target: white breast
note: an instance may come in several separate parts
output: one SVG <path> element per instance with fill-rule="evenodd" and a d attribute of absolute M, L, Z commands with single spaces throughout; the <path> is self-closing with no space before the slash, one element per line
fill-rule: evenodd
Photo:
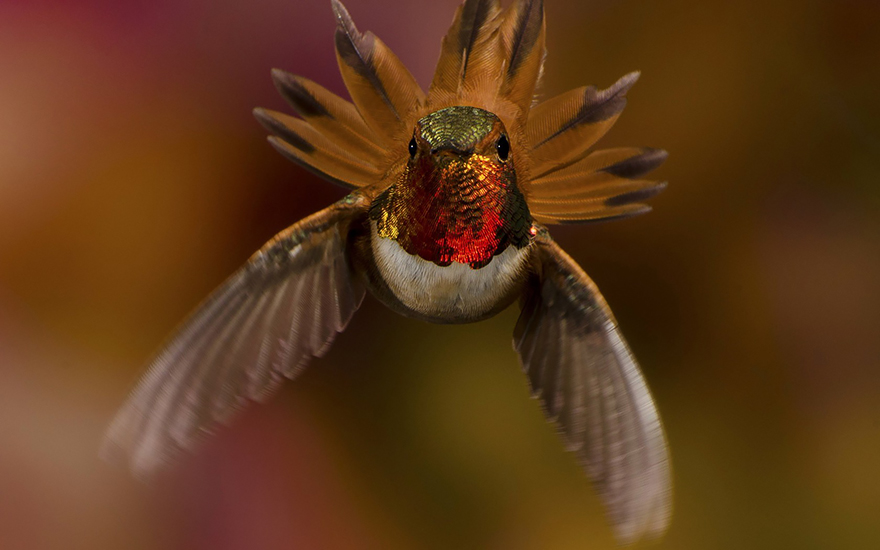
<path fill-rule="evenodd" d="M 512 287 L 521 281 L 526 265 L 528 247 L 518 249 L 512 245 L 482 268 L 474 269 L 467 265 L 455 262 L 448 266 L 441 267 L 416 255 L 409 254 L 396 241 L 379 236 L 374 222 L 371 233 L 372 249 L 379 272 L 391 291 L 405 305 L 425 315 L 441 318 L 450 316 L 476 318 L 490 311 L 510 293 Z"/>

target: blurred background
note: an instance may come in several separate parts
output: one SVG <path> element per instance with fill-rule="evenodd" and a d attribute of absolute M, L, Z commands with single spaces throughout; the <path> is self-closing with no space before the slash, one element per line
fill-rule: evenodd
<path fill-rule="evenodd" d="M 433 326 L 397 317 L 370 297 L 331 351 L 266 406 L 254 407 L 151 485 L 96 458 L 102 432 L 153 350 L 184 315 L 274 233 L 345 194 L 283 159 L 269 147 L 250 110 L 256 106 L 286 110 L 268 75 L 273 66 L 306 76 L 345 96 L 333 51 L 334 22 L 328 1 L 0 1 L 0 549 L 438 548 L 537 549 L 614 548 L 599 498 L 530 397 L 510 342 L 516 307 L 487 322 L 459 327 Z M 879 548 L 880 544 L 880 29 L 880 6 L 874 1 L 747 0 L 742 2 L 546 0 L 549 54 L 543 91 L 547 97 L 586 83 L 605 87 L 630 70 L 643 71 L 625 113 L 601 146 L 647 145 L 671 151 L 658 176 L 671 182 L 651 214 L 618 223 L 554 228 L 554 235 L 602 288 L 645 371 L 670 438 L 676 488 L 673 524 L 657 548 Z M 348 7 L 360 28 L 377 32 L 426 87 L 458 0 L 348 0 Z"/>

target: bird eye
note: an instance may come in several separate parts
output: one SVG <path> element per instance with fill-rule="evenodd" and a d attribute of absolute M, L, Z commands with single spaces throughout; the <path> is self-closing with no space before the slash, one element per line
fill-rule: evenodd
<path fill-rule="evenodd" d="M 498 140 L 496 144 L 496 149 L 498 156 L 501 161 L 506 161 L 508 158 L 510 150 L 510 145 L 508 140 L 506 136 L 502 134 Z"/>
<path fill-rule="evenodd" d="M 415 138 L 413 137 L 409 143 L 408 148 L 411 159 L 412 158 L 417 154 L 418 148 Z"/>

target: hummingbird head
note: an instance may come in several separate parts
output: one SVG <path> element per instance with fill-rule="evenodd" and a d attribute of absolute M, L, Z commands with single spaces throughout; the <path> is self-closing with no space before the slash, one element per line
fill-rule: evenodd
<path fill-rule="evenodd" d="M 489 111 L 469 106 L 454 106 L 434 111 L 417 121 L 408 148 L 409 155 L 399 180 L 377 197 L 371 211 L 378 236 L 395 240 L 408 252 L 440 265 L 456 262 L 467 264 L 476 269 L 485 265 L 511 245 L 521 248 L 530 241 L 531 217 L 523 195 L 517 185 L 517 174 L 510 137 L 501 119 Z"/>
<path fill-rule="evenodd" d="M 409 144 L 409 153 L 412 162 L 416 162 L 418 157 L 424 158 L 438 166 L 444 166 L 451 162 L 462 162 L 477 168 L 489 163 L 493 164 L 498 171 L 513 172 L 513 164 L 510 160 L 510 144 L 504 124 L 495 114 L 479 108 L 462 106 L 455 106 L 436 111 L 422 118 L 417 122 L 413 137 Z"/>

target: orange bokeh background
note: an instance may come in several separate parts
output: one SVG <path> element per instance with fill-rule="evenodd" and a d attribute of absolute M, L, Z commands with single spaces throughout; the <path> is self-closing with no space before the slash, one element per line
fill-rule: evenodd
<path fill-rule="evenodd" d="M 250 112 L 254 106 L 286 109 L 269 80 L 269 68 L 280 67 L 345 94 L 336 68 L 330 1 L 211 2 L 200 0 L 145 2 L 7 0 L 0 4 L 0 549 L 451 548 L 530 549 L 613 548 L 615 543 L 590 484 L 530 398 L 509 340 L 517 311 L 472 326 L 434 326 L 400 318 L 369 298 L 331 351 L 266 406 L 253 407 L 177 467 L 147 485 L 96 458 L 102 432 L 151 352 L 193 306 L 274 233 L 345 194 L 275 154 Z M 545 97 L 587 83 L 605 87 L 630 70 L 643 71 L 624 115 L 602 144 L 665 147 L 671 156 L 657 175 L 671 182 L 649 215 L 617 223 L 554 228 L 554 235 L 600 285 L 644 368 L 670 438 L 676 488 L 674 520 L 660 548 L 878 548 L 880 540 L 880 5 L 869 0 L 823 1 L 666 2 L 546 0 L 549 52 L 543 89 Z M 348 0 L 347 5 L 359 27 L 377 32 L 426 86 L 457 1 Z"/>

